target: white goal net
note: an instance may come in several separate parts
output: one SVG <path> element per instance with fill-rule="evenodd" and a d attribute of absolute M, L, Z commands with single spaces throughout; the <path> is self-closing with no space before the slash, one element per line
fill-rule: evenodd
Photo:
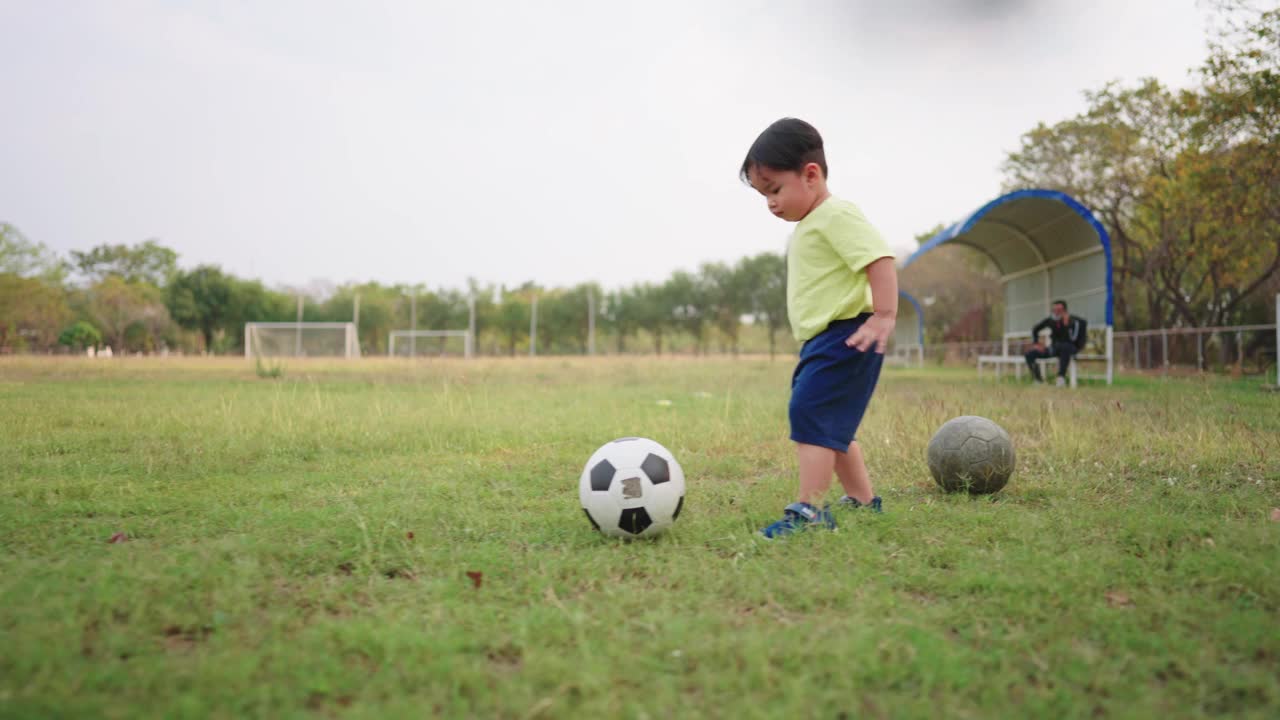
<path fill-rule="evenodd" d="M 473 337 L 468 330 L 402 330 L 390 332 L 388 347 L 388 355 L 392 357 L 472 357 L 474 349 Z"/>
<path fill-rule="evenodd" d="M 254 322 L 245 324 L 245 357 L 250 358 L 295 357 L 329 357 L 358 358 L 360 354 L 355 324 L 350 322 Z"/>

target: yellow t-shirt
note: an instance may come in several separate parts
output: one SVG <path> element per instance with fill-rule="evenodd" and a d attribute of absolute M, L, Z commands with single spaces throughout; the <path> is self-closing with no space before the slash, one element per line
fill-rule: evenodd
<path fill-rule="evenodd" d="M 832 321 L 851 318 L 872 310 L 872 295 L 865 267 L 879 258 L 894 256 L 881 234 L 871 225 L 855 204 L 830 196 L 796 225 L 788 246 L 787 257 L 787 310 L 794 337 L 802 343 L 822 332 Z"/>

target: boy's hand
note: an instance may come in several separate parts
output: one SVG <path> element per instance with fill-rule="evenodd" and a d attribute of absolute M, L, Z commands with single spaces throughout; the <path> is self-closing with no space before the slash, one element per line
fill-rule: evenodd
<path fill-rule="evenodd" d="M 846 340 L 846 345 L 855 348 L 861 352 L 865 352 L 874 347 L 876 353 L 883 354 L 886 350 L 888 339 L 892 334 L 895 324 L 895 319 L 879 315 L 872 315 L 859 329 Z"/>

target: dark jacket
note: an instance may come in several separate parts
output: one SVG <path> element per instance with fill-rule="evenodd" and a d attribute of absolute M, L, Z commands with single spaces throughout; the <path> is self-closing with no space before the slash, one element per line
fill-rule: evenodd
<path fill-rule="evenodd" d="M 1046 328 L 1051 329 L 1051 340 L 1052 344 L 1067 343 L 1074 345 L 1078 351 L 1083 349 L 1087 343 L 1087 321 L 1077 316 L 1070 315 L 1065 323 L 1060 322 L 1051 317 L 1044 319 L 1032 329 L 1032 342 L 1038 342 L 1040 332 Z"/>

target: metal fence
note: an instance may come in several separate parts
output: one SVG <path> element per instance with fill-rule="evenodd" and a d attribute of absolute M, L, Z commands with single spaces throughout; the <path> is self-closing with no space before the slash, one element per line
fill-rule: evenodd
<path fill-rule="evenodd" d="M 1178 328 L 1116 332 L 1114 349 L 1117 365 L 1128 369 L 1168 371 L 1172 369 L 1181 369 L 1225 371 L 1246 374 L 1261 374 L 1275 366 L 1277 342 L 1275 325 L 1245 325 L 1201 328 Z"/>
<path fill-rule="evenodd" d="M 1171 328 L 1115 332 L 1113 348 L 1116 371 L 1168 372 L 1189 371 L 1211 371 L 1250 375 L 1275 374 L 1277 346 L 1277 326 L 1269 324 L 1201 328 Z M 927 346 L 926 352 L 929 362 L 941 364 L 973 364 L 980 355 L 1001 354 L 1001 340 L 936 343 Z"/>

